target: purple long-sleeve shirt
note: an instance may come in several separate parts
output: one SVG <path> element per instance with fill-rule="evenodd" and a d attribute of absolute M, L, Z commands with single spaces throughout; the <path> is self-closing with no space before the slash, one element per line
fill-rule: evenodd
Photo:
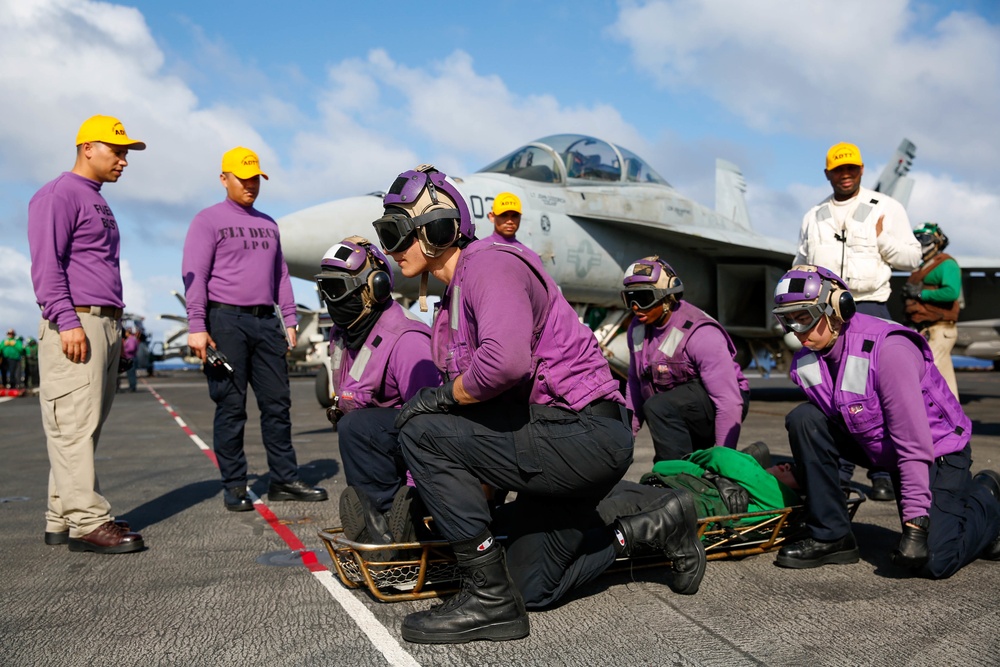
<path fill-rule="evenodd" d="M 70 172 L 65 172 L 44 186 L 31 199 L 28 209 L 28 237 L 31 259 L 31 275 L 37 302 L 42 308 L 42 318 L 54 322 L 60 332 L 82 326 L 73 306 L 105 306 L 124 307 L 119 261 L 120 235 L 114 215 L 100 192 L 102 184 Z"/>
<path fill-rule="evenodd" d="M 930 513 L 931 499 L 929 469 L 935 454 L 932 436 L 921 389 L 925 360 L 915 345 L 903 336 L 890 335 L 883 342 L 880 350 L 876 392 L 881 403 L 885 421 L 885 430 L 890 436 L 893 448 L 885 448 L 881 459 L 872 462 L 888 469 L 898 468 L 900 477 L 902 516 L 904 522 Z M 830 367 L 831 377 L 836 377 L 843 353 L 845 338 L 839 338 L 829 352 L 820 356 Z"/>
<path fill-rule="evenodd" d="M 542 323 L 548 302 L 548 295 L 542 283 L 520 259 L 504 252 L 487 252 L 476 255 L 475 270 L 468 270 L 464 281 L 462 297 L 476 316 L 470 323 L 478 346 L 473 353 L 471 364 L 463 375 L 464 388 L 471 396 L 480 401 L 488 400 L 529 379 L 532 371 L 531 356 L 532 332 Z"/>
<path fill-rule="evenodd" d="M 190 334 L 207 331 L 206 317 L 208 300 L 239 306 L 279 304 L 286 328 L 297 325 L 296 307 L 288 270 L 281 251 L 279 229 L 271 217 L 251 207 L 244 207 L 227 198 L 222 202 L 199 212 L 192 221 L 185 241 L 182 268 Z"/>
<path fill-rule="evenodd" d="M 684 355 L 689 359 L 715 408 L 715 445 L 736 448 L 742 425 L 743 398 L 740 384 L 746 382 L 738 372 L 729 351 L 729 344 L 722 332 L 712 326 L 702 326 L 691 336 L 684 349 Z M 639 370 L 633 362 L 630 366 L 627 386 L 626 405 L 633 410 L 632 434 L 637 434 L 645 420 L 642 410 L 643 399 L 641 386 L 644 381 L 639 376 Z M 651 336 L 654 342 L 661 334 L 655 333 Z"/>

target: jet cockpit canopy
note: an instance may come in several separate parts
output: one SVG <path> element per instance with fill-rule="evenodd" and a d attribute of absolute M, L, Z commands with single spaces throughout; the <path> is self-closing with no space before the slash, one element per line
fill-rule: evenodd
<path fill-rule="evenodd" d="M 479 173 L 500 173 L 535 182 L 580 185 L 590 183 L 594 184 L 627 183 L 670 185 L 637 155 L 626 149 L 593 137 L 575 134 L 561 134 L 549 136 L 527 144 L 480 170 Z"/>

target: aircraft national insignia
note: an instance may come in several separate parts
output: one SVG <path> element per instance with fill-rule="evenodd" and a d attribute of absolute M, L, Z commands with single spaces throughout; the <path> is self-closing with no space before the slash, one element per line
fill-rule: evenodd
<path fill-rule="evenodd" d="M 595 252 L 589 240 L 583 240 L 576 249 L 569 249 L 567 257 L 569 262 L 575 266 L 577 277 L 582 278 L 586 276 L 592 269 L 600 265 L 601 262 L 599 253 Z"/>

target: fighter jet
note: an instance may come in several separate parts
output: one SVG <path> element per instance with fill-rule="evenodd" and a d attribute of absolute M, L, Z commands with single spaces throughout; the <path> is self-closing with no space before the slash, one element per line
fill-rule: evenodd
<path fill-rule="evenodd" d="M 680 194 L 642 158 L 621 146 L 590 136 L 563 133 L 530 142 L 471 175 L 452 179 L 467 201 L 481 238 L 493 232 L 488 216 L 494 196 L 507 190 L 522 199 L 523 216 L 517 239 L 538 253 L 568 300 L 596 334 L 615 370 L 627 371 L 628 355 L 624 334 L 630 315 L 620 300 L 621 278 L 629 262 L 655 253 L 675 267 L 685 285 L 684 298 L 716 317 L 733 337 L 743 364 L 749 363 L 754 349 L 765 349 L 780 355 L 782 334 L 770 312 L 773 289 L 794 258 L 793 226 L 787 239 L 768 238 L 752 230 L 744 197 L 746 185 L 738 166 L 718 159 L 716 170 L 716 209 L 710 209 Z M 382 193 L 376 193 L 329 202 L 285 216 L 279 220 L 284 255 L 291 274 L 310 281 L 316 273 L 324 250 L 353 233 L 374 239 L 371 222 L 382 215 Z M 418 280 L 404 280 L 397 270 L 395 287 L 403 298 L 417 297 Z"/>

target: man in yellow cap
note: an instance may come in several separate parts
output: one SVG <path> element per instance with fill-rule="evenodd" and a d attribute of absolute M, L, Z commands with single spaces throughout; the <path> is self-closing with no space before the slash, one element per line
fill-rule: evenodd
<path fill-rule="evenodd" d="M 911 272 L 921 263 L 921 248 L 914 236 L 905 210 L 901 204 L 887 195 L 862 187 L 861 181 L 865 168 L 857 145 L 842 142 L 834 145 L 827 152 L 825 174 L 833 189 L 833 193 L 808 211 L 803 218 L 799 236 L 797 253 L 792 265 L 817 265 L 831 270 L 847 282 L 860 313 L 891 320 L 887 302 L 891 293 L 890 278 L 893 270 Z M 871 498 L 877 500 L 893 500 L 894 495 L 888 473 L 869 471 L 872 482 Z M 842 481 L 846 487 L 853 473 L 853 465 L 845 462 L 842 468 Z"/>
<path fill-rule="evenodd" d="M 45 543 L 51 545 L 68 544 L 71 551 L 122 553 L 143 550 L 143 538 L 110 515 L 110 505 L 99 491 L 94 455 L 101 430 L 114 402 L 121 349 L 122 283 L 119 264 L 120 239 L 117 220 L 100 191 L 103 184 L 117 182 L 127 164 L 129 150 L 145 150 L 145 143 L 130 138 L 118 118 L 99 115 L 84 121 L 77 135 L 75 166 L 44 186 L 31 199 L 28 210 L 28 237 L 32 263 L 31 270 L 36 299 L 42 309 L 38 343 L 40 382 L 40 404 L 51 468 L 46 516 Z"/>
<path fill-rule="evenodd" d="M 286 351 L 296 343 L 296 306 L 275 220 L 252 206 L 259 195 L 261 178 L 268 179 L 255 152 L 242 146 L 224 153 L 220 180 L 228 195 L 224 201 L 199 212 L 192 221 L 185 241 L 182 264 L 189 327 L 188 346 L 204 362 L 210 396 L 216 405 L 212 440 L 222 479 L 225 508 L 231 511 L 249 511 L 254 508 L 247 489 L 247 460 L 243 449 L 248 381 L 252 385 L 261 414 L 261 429 L 270 472 L 269 500 L 325 501 L 327 493 L 300 480 L 296 456 L 291 442 L 290 397 Z"/>
<path fill-rule="evenodd" d="M 522 214 L 521 200 L 514 194 L 509 192 L 502 192 L 494 198 L 492 209 L 488 214 L 489 220 L 493 223 L 495 231 L 491 238 L 495 241 L 508 243 L 516 241 L 516 234 L 520 225 Z"/>

